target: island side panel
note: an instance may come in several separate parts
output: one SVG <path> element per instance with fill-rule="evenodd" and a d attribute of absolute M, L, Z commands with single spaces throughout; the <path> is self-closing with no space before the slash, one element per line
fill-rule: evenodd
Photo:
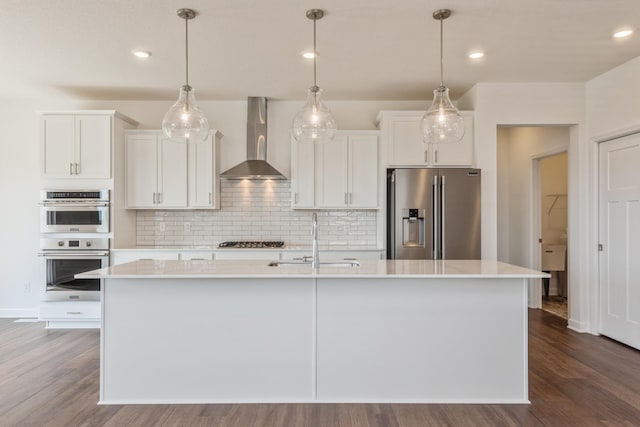
<path fill-rule="evenodd" d="M 527 403 L 527 315 L 525 279 L 419 279 L 386 278 L 382 279 L 317 279 L 317 400 L 328 402 L 368 402 Z"/>
<path fill-rule="evenodd" d="M 312 279 L 153 279 L 105 279 L 103 298 L 101 404 L 149 403 L 205 403 L 228 402 L 311 401 L 313 391 L 313 337 L 314 283 Z"/>

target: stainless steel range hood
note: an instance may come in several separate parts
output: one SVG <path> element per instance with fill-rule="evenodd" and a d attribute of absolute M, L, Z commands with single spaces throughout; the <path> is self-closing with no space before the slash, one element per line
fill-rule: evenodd
<path fill-rule="evenodd" d="M 220 176 L 227 179 L 271 179 L 283 180 L 288 179 L 266 161 L 267 147 L 267 99 L 264 97 L 248 97 L 247 114 L 247 160 L 246 160 L 222 173 Z"/>

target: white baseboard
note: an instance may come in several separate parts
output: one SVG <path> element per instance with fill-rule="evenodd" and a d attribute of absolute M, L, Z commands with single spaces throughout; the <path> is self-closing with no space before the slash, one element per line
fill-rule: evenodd
<path fill-rule="evenodd" d="M 0 308 L 0 318 L 38 318 L 39 314 L 39 308 L 35 307 L 36 308 L 26 308 L 8 309 L 4 309 Z"/>
<path fill-rule="evenodd" d="M 568 323 L 568 328 L 577 332 L 582 333 L 591 333 L 590 328 L 589 322 L 580 322 L 569 318 Z M 598 334 L 593 334 L 596 335 Z"/>

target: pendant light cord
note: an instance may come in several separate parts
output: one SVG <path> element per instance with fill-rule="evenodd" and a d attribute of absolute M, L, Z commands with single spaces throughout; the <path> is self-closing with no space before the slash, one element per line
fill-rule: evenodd
<path fill-rule="evenodd" d="M 317 64 L 316 66 L 317 59 L 316 38 L 316 27 L 317 19 L 313 18 L 313 41 L 314 61 L 314 88 L 317 87 Z"/>
<path fill-rule="evenodd" d="M 189 75 L 188 62 L 189 64 L 188 57 L 188 26 L 189 18 L 185 16 L 185 66 L 186 82 L 186 86 L 189 86 L 188 75 Z"/>
<path fill-rule="evenodd" d="M 443 77 L 443 19 L 441 16 L 439 20 L 440 22 L 440 87 L 444 86 Z"/>

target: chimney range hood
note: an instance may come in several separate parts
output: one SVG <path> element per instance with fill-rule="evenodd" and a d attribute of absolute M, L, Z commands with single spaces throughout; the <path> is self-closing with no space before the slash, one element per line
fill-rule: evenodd
<path fill-rule="evenodd" d="M 247 108 L 247 160 L 246 160 L 222 173 L 220 176 L 226 179 L 267 179 L 286 180 L 287 178 L 266 161 L 267 135 L 267 99 L 264 97 L 248 97 Z"/>

